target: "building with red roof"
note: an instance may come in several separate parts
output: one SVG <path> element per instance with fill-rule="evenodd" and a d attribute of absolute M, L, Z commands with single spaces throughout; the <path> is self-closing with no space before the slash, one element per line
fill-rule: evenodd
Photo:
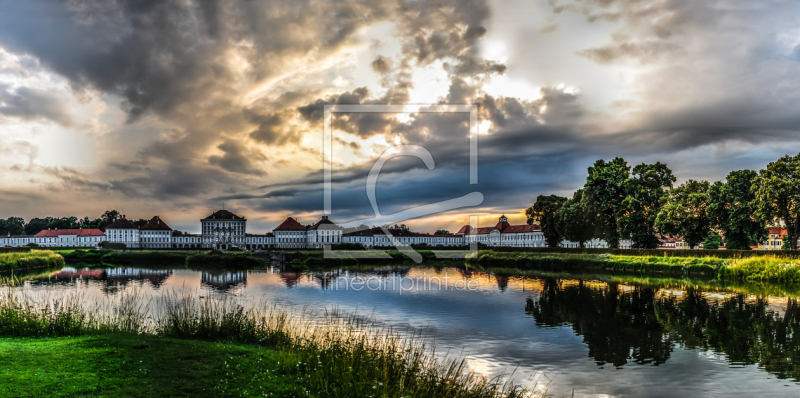
<path fill-rule="evenodd" d="M 495 226 L 491 227 L 473 227 L 469 225 L 465 225 L 455 234 L 464 237 L 466 244 L 473 242 L 477 242 L 489 246 L 531 247 L 545 247 L 546 245 L 541 229 L 538 224 L 511 225 L 505 215 L 502 215 Z"/>
<path fill-rule="evenodd" d="M 288 218 L 272 231 L 275 237 L 275 246 L 281 248 L 308 248 L 308 243 L 307 228 L 291 217 L 286 217 Z"/>
<path fill-rule="evenodd" d="M 172 248 L 172 233 L 173 231 L 157 214 L 144 225 L 140 227 L 141 246 L 145 248 Z"/>
<path fill-rule="evenodd" d="M 92 228 L 80 229 L 50 229 L 41 231 L 34 236 L 34 243 L 41 247 L 97 247 L 99 243 L 106 240 L 104 232 L 98 229 Z"/>

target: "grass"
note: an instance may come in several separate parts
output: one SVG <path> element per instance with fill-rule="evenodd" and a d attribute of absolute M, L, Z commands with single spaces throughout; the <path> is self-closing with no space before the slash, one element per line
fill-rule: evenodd
<path fill-rule="evenodd" d="M 118 347 L 151 346 L 150 342 L 162 339 L 178 339 L 188 342 L 202 341 L 237 345 L 240 352 L 249 352 L 238 364 L 243 370 L 261 355 L 277 355 L 263 368 L 292 381 L 285 391 L 303 391 L 307 397 L 440 397 L 511 398 L 531 395 L 524 388 L 504 382 L 502 378 L 488 379 L 469 371 L 465 360 L 456 358 L 437 358 L 427 339 L 415 333 L 402 335 L 357 316 L 343 314 L 335 311 L 313 318 L 292 314 L 272 307 L 242 308 L 229 297 L 200 299 L 189 296 L 167 295 L 155 303 L 130 294 L 124 295 L 112 305 L 105 307 L 101 303 L 87 304 L 78 296 L 55 299 L 36 299 L 19 290 L 7 288 L 0 298 L 0 336 L 15 337 L 7 343 L 18 346 L 24 341 L 41 342 L 41 352 L 35 355 L 36 345 L 26 348 L 31 353 L 26 360 L 40 361 L 42 372 L 55 374 L 72 363 L 68 360 L 46 365 L 47 358 L 61 358 L 60 350 L 70 350 L 58 345 L 57 341 L 72 341 L 106 353 L 101 355 L 124 355 L 111 362 L 122 367 L 131 350 L 122 350 L 123 354 L 115 354 Z M 174 350 L 175 358 L 190 356 L 192 361 L 200 361 L 200 373 L 230 368 L 210 365 L 218 354 L 212 352 L 208 358 L 201 350 Z M 123 378 L 131 375 L 120 375 L 110 384 L 96 384 L 110 395 L 125 394 Z M 163 395 L 222 396 L 222 391 L 199 394 L 180 391 Z M 253 378 L 252 391 L 266 388 L 271 381 Z M 71 395 L 71 390 L 53 386 L 55 394 Z M 132 390 L 128 395 L 148 395 L 155 387 L 148 390 Z M 57 340 L 64 336 L 87 336 L 82 340 Z M 141 365 L 152 378 L 159 370 Z M 77 370 L 86 371 L 93 364 L 87 362 Z M 107 349 L 98 342 L 103 338 L 109 339 Z M 2 372 L 11 365 L 0 362 Z M 175 384 L 190 384 L 192 380 L 181 380 Z M 224 381 L 217 377 L 211 384 L 220 384 Z M 214 347 L 197 343 L 199 347 Z M 275 358 L 281 358 L 279 368 Z M 240 395 L 251 395 L 243 390 Z M 186 368 L 176 367 L 175 372 Z"/>
<path fill-rule="evenodd" d="M 29 252 L 20 252 L 0 253 L 0 271 L 25 270 L 37 268 L 54 267 L 63 266 L 65 263 L 64 258 L 60 255 L 51 251 L 41 250 L 33 250 Z"/>
<path fill-rule="evenodd" d="M 766 256 L 761 257 L 749 258 L 736 260 L 727 265 L 720 270 L 720 277 L 728 279 L 743 279 L 751 281 L 771 281 L 795 283 L 800 283 L 800 260 Z"/>
<path fill-rule="evenodd" d="M 200 254 L 195 254 L 186 258 L 186 265 L 190 267 L 199 267 L 203 268 L 212 267 L 220 267 L 226 269 L 245 269 L 262 268 L 269 265 L 265 260 L 251 256 L 247 253 L 225 253 L 213 250 L 208 252 Z"/>
<path fill-rule="evenodd" d="M 72 397 L 81 396 L 104 397 L 200 397 L 245 396 L 296 397 L 306 394 L 293 369 L 287 369 L 287 355 L 264 347 L 249 345 L 173 339 L 154 336 L 114 334 L 55 338 L 0 338 L 0 389 L 4 396 L 25 397 Z"/>
<path fill-rule="evenodd" d="M 209 251 L 178 250 L 174 251 L 161 250 L 157 251 L 139 251 L 98 249 L 85 249 L 83 250 L 68 250 L 58 251 L 65 259 L 67 263 L 74 265 L 81 265 L 86 267 L 107 266 L 136 266 L 159 267 L 188 267 L 226 269 L 251 269 L 267 266 L 266 261 L 251 256 L 247 253 L 230 253 L 213 250 Z"/>
<path fill-rule="evenodd" d="M 646 256 L 628 255 L 576 253 L 506 252 L 480 251 L 476 257 L 468 259 L 468 263 L 486 269 L 508 269 L 560 272 L 600 272 L 666 274 L 700 277 L 709 277 L 727 280 L 740 280 L 787 283 L 800 283 L 800 260 L 773 255 L 764 255 L 752 257 L 730 258 L 721 258 L 711 255 L 699 257 Z"/>

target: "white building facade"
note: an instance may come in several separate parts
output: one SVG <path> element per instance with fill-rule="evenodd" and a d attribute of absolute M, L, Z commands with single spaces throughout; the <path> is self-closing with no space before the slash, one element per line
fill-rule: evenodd
<path fill-rule="evenodd" d="M 227 210 L 218 210 L 209 216 L 201 220 L 202 240 L 204 247 L 221 249 L 240 248 L 246 244 L 246 218 L 237 215 Z"/>
<path fill-rule="evenodd" d="M 126 248 L 137 248 L 141 247 L 141 243 L 140 230 L 133 222 L 129 220 L 123 215 L 122 217 L 106 227 L 105 240 L 111 243 L 125 244 Z"/>
<path fill-rule="evenodd" d="M 164 222 L 159 218 L 161 217 L 157 215 L 140 228 L 141 247 L 151 249 L 161 249 L 172 248 L 172 234 L 173 230 Z"/>

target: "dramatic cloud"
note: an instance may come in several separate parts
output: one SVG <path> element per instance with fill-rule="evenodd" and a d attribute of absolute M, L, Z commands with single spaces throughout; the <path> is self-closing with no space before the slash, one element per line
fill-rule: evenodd
<path fill-rule="evenodd" d="M 418 158 L 394 158 L 385 165 L 377 190 L 382 211 L 389 213 L 481 190 L 486 197 L 478 213 L 520 212 L 537 194 L 568 193 L 582 184 L 586 167 L 598 158 L 625 156 L 631 163 L 665 161 L 677 172 L 679 178 L 722 178 L 730 169 L 757 168 L 782 154 L 800 152 L 800 40 L 800 5 L 791 1 L 543 0 L 523 3 L 509 0 L 379 1 L 210 0 L 206 1 L 74 0 L 65 2 L 0 0 L 0 156 L 1 200 L 20 204 L 19 214 L 28 217 L 54 211 L 100 213 L 107 207 L 126 205 L 128 212 L 169 214 L 179 229 L 196 229 L 196 217 L 224 201 L 266 230 L 289 214 L 311 219 L 322 210 L 322 129 L 325 104 L 478 104 L 479 127 L 479 185 L 469 185 L 469 117 L 465 114 L 337 113 L 334 117 L 334 203 L 339 219 L 358 219 L 372 215 L 363 185 L 375 159 L 394 144 L 422 145 L 433 155 L 437 167 L 430 171 Z M 75 210 L 50 199 L 53 191 L 70 202 Z"/>

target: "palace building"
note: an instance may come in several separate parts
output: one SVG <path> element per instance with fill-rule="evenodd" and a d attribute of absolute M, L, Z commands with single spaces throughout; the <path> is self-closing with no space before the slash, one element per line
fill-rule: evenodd
<path fill-rule="evenodd" d="M 97 247 L 103 242 L 122 244 L 130 248 L 163 249 L 226 249 L 259 250 L 276 248 L 291 249 L 317 249 L 342 243 L 358 244 L 368 248 L 417 245 L 465 247 L 474 242 L 487 246 L 504 247 L 546 247 L 546 241 L 539 225 L 511 225 L 503 214 L 493 227 L 484 227 L 465 225 L 455 234 L 433 234 L 413 232 L 406 228 L 371 228 L 363 230 L 346 230 L 324 215 L 316 223 L 305 226 L 293 217 L 288 217 L 269 234 L 247 234 L 247 219 L 228 210 L 221 209 L 200 220 L 200 235 L 175 231 L 157 215 L 152 218 L 144 225 L 138 226 L 124 215 L 105 228 L 105 232 L 98 229 L 79 229 L 43 231 L 33 236 L 12 236 L 0 237 L 0 246 L 22 246 L 33 244 L 44 247 Z M 585 247 L 606 247 L 605 241 L 593 240 L 587 243 Z M 577 242 L 563 241 L 561 247 L 579 247 Z"/>

